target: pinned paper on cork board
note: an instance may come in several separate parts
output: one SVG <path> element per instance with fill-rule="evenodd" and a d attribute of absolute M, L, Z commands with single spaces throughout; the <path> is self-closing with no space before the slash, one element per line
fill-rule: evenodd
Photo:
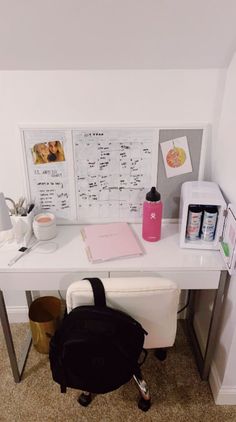
<path fill-rule="evenodd" d="M 166 174 L 167 178 L 168 178 L 192 172 L 192 167 L 187 138 L 186 136 L 177 138 L 161 143 L 161 147 Z"/>
<path fill-rule="evenodd" d="M 158 158 L 157 181 L 157 190 L 161 193 L 164 206 L 163 211 L 163 218 L 174 220 L 179 218 L 179 210 L 181 186 L 184 182 L 191 181 L 204 180 L 205 174 L 205 162 L 208 133 L 208 126 L 204 125 L 192 125 L 187 127 L 181 126 L 169 128 L 163 128 L 159 129 L 159 147 Z"/>

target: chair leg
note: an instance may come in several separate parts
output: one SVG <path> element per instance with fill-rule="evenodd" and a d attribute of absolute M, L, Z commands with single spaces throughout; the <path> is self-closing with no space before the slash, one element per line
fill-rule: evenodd
<path fill-rule="evenodd" d="M 141 396 L 138 403 L 138 407 L 143 411 L 146 411 L 150 409 L 151 403 L 150 394 L 148 386 L 144 379 L 142 377 L 141 370 L 138 374 L 134 374 L 133 377 L 139 390 L 140 396 Z"/>
<path fill-rule="evenodd" d="M 84 391 L 84 392 L 81 393 L 77 401 L 79 402 L 79 404 L 85 407 L 86 407 L 91 403 L 92 399 L 92 393 Z"/>
<path fill-rule="evenodd" d="M 155 349 L 155 353 L 154 351 L 156 357 L 161 361 L 164 361 L 166 359 L 167 355 L 167 348 L 159 348 Z"/>

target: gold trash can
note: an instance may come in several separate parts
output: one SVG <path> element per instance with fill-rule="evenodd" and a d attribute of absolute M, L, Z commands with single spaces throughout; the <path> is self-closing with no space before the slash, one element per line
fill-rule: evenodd
<path fill-rule="evenodd" d="M 49 352 L 49 345 L 51 337 L 53 336 L 59 324 L 61 315 L 61 301 L 59 298 L 51 296 L 43 296 L 45 297 L 40 297 L 34 300 L 30 306 L 29 311 L 29 318 L 33 344 L 37 351 L 41 353 L 48 354 Z"/>

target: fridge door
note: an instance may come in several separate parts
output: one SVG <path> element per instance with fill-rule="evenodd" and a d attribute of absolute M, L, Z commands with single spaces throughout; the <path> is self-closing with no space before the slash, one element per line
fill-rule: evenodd
<path fill-rule="evenodd" d="M 231 275 L 236 273 L 236 208 L 231 204 L 229 204 L 227 210 L 227 215 L 225 218 L 222 236 L 220 240 L 220 251 L 229 273 Z"/>

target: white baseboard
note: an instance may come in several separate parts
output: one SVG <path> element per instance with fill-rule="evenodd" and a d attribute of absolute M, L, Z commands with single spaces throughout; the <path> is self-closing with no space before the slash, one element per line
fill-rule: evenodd
<path fill-rule="evenodd" d="M 212 362 L 211 369 L 209 378 L 209 382 L 213 397 L 216 405 L 236 405 L 236 386 L 222 386 L 221 383 L 216 365 L 215 365 L 214 361 Z"/>
<path fill-rule="evenodd" d="M 18 323 L 27 322 L 29 321 L 28 316 L 28 307 L 26 306 L 8 306 L 7 308 L 8 318 L 10 323 Z"/>
<path fill-rule="evenodd" d="M 29 321 L 28 316 L 28 307 L 26 306 L 8 306 L 7 309 L 8 316 L 10 324 L 11 323 L 22 323 L 27 322 Z M 185 311 L 186 313 L 185 309 L 179 316 L 178 314 L 178 319 L 184 319 L 186 318 Z M 183 303 L 179 305 L 179 309 L 180 308 L 184 306 L 184 303 Z"/>
<path fill-rule="evenodd" d="M 211 366 L 209 379 L 209 383 L 216 406 L 217 405 L 236 405 L 236 386 L 222 386 L 222 382 L 219 376 L 218 370 L 216 365 L 214 361 L 213 361 Z M 203 333 L 202 328 L 197 318 L 195 318 L 194 323 L 195 332 L 198 339 L 199 344 L 202 354 L 205 349 L 206 339 L 206 333 Z"/>

